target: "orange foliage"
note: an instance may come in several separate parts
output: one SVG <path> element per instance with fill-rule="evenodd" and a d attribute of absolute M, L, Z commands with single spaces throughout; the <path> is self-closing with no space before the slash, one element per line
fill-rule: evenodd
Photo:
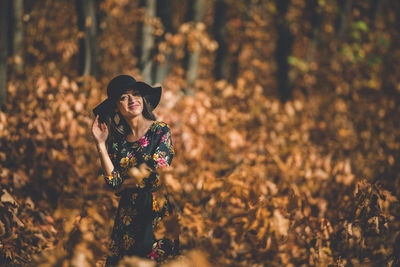
<path fill-rule="evenodd" d="M 195 95 L 184 95 L 185 80 L 183 67 L 176 63 L 163 83 L 163 98 L 155 113 L 158 119 L 169 123 L 176 154 L 171 167 L 160 175 L 178 210 L 177 216 L 160 226 L 159 232 L 179 233 L 184 254 L 165 266 L 237 266 L 360 265 L 399 264 L 400 238 L 400 208 L 397 197 L 400 192 L 398 165 L 400 144 L 399 98 L 382 92 L 383 79 L 379 78 L 382 63 L 370 64 L 359 55 L 384 57 L 389 49 L 376 43 L 379 38 L 390 39 L 391 29 L 380 35 L 385 25 L 382 21 L 369 33 L 359 32 L 364 38 L 360 45 L 336 40 L 333 35 L 334 4 L 321 4 L 318 9 L 324 16 L 319 36 L 332 44 L 310 52 L 306 49 L 313 39 L 299 38 L 294 46 L 290 76 L 295 87 L 293 100 L 282 104 L 272 92 L 275 88 L 272 39 L 276 38 L 272 23 L 277 7 L 269 3 L 254 9 L 251 18 L 231 18 L 228 23 L 228 35 L 242 44 L 238 59 L 240 70 L 235 84 L 223 80 L 214 82 L 209 66 L 216 44 L 207 34 L 208 23 L 183 23 L 176 33 L 163 34 L 163 28 L 158 19 L 150 21 L 156 29 L 154 34 L 163 38 L 159 43 L 155 61 L 163 62 L 163 54 L 174 51 L 177 61 L 182 60 L 186 47 L 194 50 L 202 48 L 201 75 L 194 85 Z M 98 7 L 111 18 L 100 23 L 103 33 L 99 38 L 103 78 L 78 77 L 73 64 L 76 60 L 78 31 L 69 18 L 74 9 L 61 1 L 46 1 L 50 7 L 60 10 L 59 21 L 50 14 L 43 15 L 37 5 L 26 18 L 28 24 L 26 30 L 27 56 L 35 63 L 27 64 L 25 74 L 11 72 L 8 86 L 7 113 L 0 112 L 0 263 L 69 266 L 100 266 L 104 263 L 118 197 L 104 187 L 97 152 L 89 130 L 93 119 L 91 109 L 105 97 L 105 85 L 114 74 L 124 72 L 140 78 L 134 47 L 138 38 L 137 27 L 129 27 L 145 20 L 135 1 L 106 0 Z M 295 0 L 289 11 L 290 27 L 300 38 L 310 26 L 301 23 L 305 1 Z M 124 258 L 120 266 L 140 264 L 154 267 L 154 263 L 135 258 Z M 241 1 L 227 1 L 236 7 L 230 14 L 243 14 L 245 7 Z M 228 51 L 239 51 L 238 44 L 233 41 Z M 392 73 L 389 79 L 399 78 Z"/>

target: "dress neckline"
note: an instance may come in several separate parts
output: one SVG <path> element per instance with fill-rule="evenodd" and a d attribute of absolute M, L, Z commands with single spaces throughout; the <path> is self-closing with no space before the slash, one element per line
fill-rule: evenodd
<path fill-rule="evenodd" d="M 158 121 L 153 121 L 152 123 L 148 128 L 144 135 L 138 139 L 134 141 L 128 141 L 125 137 L 125 141 L 130 144 L 136 143 L 148 134 L 152 128 L 152 126 Z"/>

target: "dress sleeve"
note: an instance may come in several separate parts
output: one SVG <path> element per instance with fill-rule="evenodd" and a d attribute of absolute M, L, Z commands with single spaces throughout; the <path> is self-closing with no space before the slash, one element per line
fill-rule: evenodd
<path fill-rule="evenodd" d="M 120 168 L 118 152 L 119 151 L 119 147 L 118 143 L 113 143 L 109 149 L 108 153 L 111 160 L 113 164 L 114 168 L 111 173 L 110 175 L 104 175 L 104 177 L 106 184 L 114 190 L 119 188 L 123 182 L 123 181 Z"/>
<path fill-rule="evenodd" d="M 164 169 L 170 166 L 174 155 L 174 148 L 172 142 L 171 135 L 169 127 L 166 123 L 161 123 L 161 129 L 160 129 L 156 132 L 157 136 L 156 141 L 157 139 L 157 143 L 156 145 L 152 156 L 152 160 L 154 169 L 160 168 Z"/>
<path fill-rule="evenodd" d="M 155 146 L 151 154 L 150 164 L 153 171 L 148 178 L 144 178 L 141 184 L 142 188 L 146 190 L 154 191 L 158 189 L 160 185 L 160 181 L 159 176 L 157 169 L 161 168 L 164 169 L 168 168 L 171 164 L 174 154 L 175 154 L 174 149 L 172 142 L 171 135 L 169 127 L 166 123 L 160 122 L 158 129 L 156 129 L 156 134 L 154 137 Z"/>

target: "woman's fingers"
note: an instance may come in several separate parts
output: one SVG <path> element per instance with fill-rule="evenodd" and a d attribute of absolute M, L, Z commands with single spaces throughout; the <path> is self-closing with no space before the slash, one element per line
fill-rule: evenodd
<path fill-rule="evenodd" d="M 103 132 L 107 132 L 108 129 L 106 123 L 104 122 L 102 123 L 101 124 L 101 129 Z"/>
<path fill-rule="evenodd" d="M 93 128 L 98 127 L 99 127 L 99 120 L 98 122 L 99 115 L 96 115 L 93 125 Z"/>
<path fill-rule="evenodd" d="M 100 122 L 99 119 L 99 115 L 96 115 L 93 124 L 92 129 L 92 133 L 94 137 L 97 142 L 105 142 L 108 136 L 108 130 L 107 126 L 105 122 Z"/>
<path fill-rule="evenodd" d="M 97 125 L 97 116 L 96 116 L 92 126 L 92 132 L 94 130 Z"/>

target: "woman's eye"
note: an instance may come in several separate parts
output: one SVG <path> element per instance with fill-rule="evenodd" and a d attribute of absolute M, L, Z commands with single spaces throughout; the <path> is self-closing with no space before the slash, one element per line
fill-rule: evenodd
<path fill-rule="evenodd" d="M 119 99 L 122 101 L 126 100 L 128 97 L 127 96 L 123 96 Z"/>

